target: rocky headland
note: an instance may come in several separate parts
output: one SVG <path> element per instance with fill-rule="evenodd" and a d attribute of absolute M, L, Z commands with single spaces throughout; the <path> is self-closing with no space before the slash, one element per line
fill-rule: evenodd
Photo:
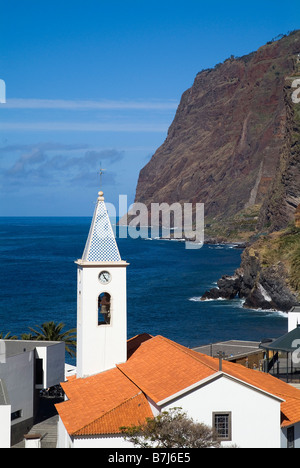
<path fill-rule="evenodd" d="M 217 287 L 205 292 L 202 297 L 202 300 L 223 298 L 224 299 L 232 299 L 237 296 L 244 299 L 244 307 L 254 309 L 258 308 L 284 311 L 288 311 L 299 302 L 300 280 L 299 270 L 300 266 L 300 229 L 295 227 L 290 227 L 288 229 L 262 237 L 243 251 L 242 256 L 241 265 L 232 276 L 225 275 L 217 281 Z"/>

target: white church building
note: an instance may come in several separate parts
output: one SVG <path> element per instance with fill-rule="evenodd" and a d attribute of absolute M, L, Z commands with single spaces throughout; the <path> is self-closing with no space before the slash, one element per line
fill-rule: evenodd
<path fill-rule="evenodd" d="M 241 448 L 273 448 L 300 447 L 300 391 L 268 374 L 233 363 L 216 359 L 189 349 L 162 336 L 151 336 L 146 333 L 127 340 L 126 279 L 127 262 L 121 259 L 105 205 L 103 195 L 100 191 L 89 234 L 82 258 L 77 261 L 78 274 L 77 347 L 77 374 L 61 384 L 67 399 L 56 406 L 59 416 L 57 448 L 124 448 L 132 445 L 122 437 L 120 427 L 142 424 L 145 420 L 173 407 L 179 407 L 195 420 L 215 428 L 223 445 L 234 445 Z"/>

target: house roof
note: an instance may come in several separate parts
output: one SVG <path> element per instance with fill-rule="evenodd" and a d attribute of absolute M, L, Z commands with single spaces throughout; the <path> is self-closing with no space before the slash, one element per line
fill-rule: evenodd
<path fill-rule="evenodd" d="M 209 363 L 203 364 L 199 359 L 199 353 L 194 352 L 176 343 L 161 336 L 157 336 L 142 343 L 127 361 L 117 367 L 146 394 L 156 403 L 213 374 L 218 370 Z"/>
<path fill-rule="evenodd" d="M 120 432 L 120 425 L 126 427 L 133 425 L 141 425 L 147 417 L 153 417 L 153 415 L 148 402 L 145 396 L 141 391 L 110 410 L 98 418 L 87 424 L 75 432 L 74 435 L 96 435 L 100 433 L 103 434 L 115 434 Z"/>
<path fill-rule="evenodd" d="M 300 340 L 300 326 L 299 326 L 284 335 L 273 341 L 265 343 L 260 343 L 260 348 L 276 351 L 293 352 L 298 348 L 297 344 L 295 347 L 295 340 L 299 340 Z"/>
<path fill-rule="evenodd" d="M 219 372 L 219 360 L 192 350 L 161 336 L 151 337 L 145 333 L 128 341 L 128 360 L 112 369 L 96 375 L 82 379 L 74 378 L 62 385 L 69 400 L 56 406 L 67 431 L 71 435 L 86 435 L 116 433 L 120 432 L 120 426 L 140 425 L 147 417 L 153 417 L 147 397 L 157 404 L 202 381 L 211 378 Z M 246 368 L 239 364 L 223 361 L 222 372 L 259 390 L 281 399 L 282 426 L 288 426 L 300 421 L 300 391 L 268 374 Z"/>
<path fill-rule="evenodd" d="M 67 382 L 61 384 L 68 397 L 67 401 L 56 405 L 59 414 L 69 434 L 78 435 L 120 432 L 118 428 L 122 425 L 126 425 L 125 420 L 131 420 L 130 424 L 140 424 L 148 417 L 153 416 L 146 398 L 141 392 L 139 388 L 122 374 L 117 368 L 112 369 L 87 378 L 72 378 Z M 125 413 L 127 416 L 124 421 L 123 417 Z"/>

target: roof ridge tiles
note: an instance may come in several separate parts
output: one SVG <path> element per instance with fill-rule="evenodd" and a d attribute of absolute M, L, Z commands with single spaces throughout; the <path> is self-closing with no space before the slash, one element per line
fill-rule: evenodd
<path fill-rule="evenodd" d="M 161 337 L 164 341 L 168 341 L 167 342 L 181 351 L 204 365 L 217 372 L 218 370 L 211 364 L 204 361 L 210 358 L 214 360 L 217 359 L 212 357 L 199 353 L 188 348 L 160 335 L 157 336 Z"/>

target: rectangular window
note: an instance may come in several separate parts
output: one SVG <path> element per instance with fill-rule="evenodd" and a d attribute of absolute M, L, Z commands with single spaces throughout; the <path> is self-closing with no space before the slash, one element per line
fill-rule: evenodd
<path fill-rule="evenodd" d="M 294 426 L 292 426 L 287 429 L 287 448 L 294 448 Z"/>
<path fill-rule="evenodd" d="M 35 366 L 36 377 L 35 380 L 36 380 L 35 383 L 41 385 L 43 384 L 43 359 L 37 358 L 36 357 Z"/>
<path fill-rule="evenodd" d="M 224 441 L 230 441 L 231 439 L 231 413 L 229 412 L 221 412 L 217 413 L 213 413 L 213 428 L 215 431 L 219 440 Z"/>
<path fill-rule="evenodd" d="M 22 410 L 18 410 L 12 413 L 11 414 L 11 421 L 13 421 L 22 417 Z"/>

